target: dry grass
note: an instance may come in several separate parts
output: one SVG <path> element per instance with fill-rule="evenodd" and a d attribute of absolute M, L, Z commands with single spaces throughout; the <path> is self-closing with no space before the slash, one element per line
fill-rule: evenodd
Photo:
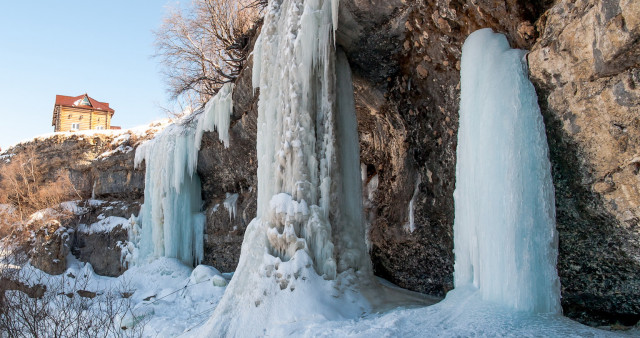
<path fill-rule="evenodd" d="M 38 211 L 51 208 L 57 211 L 48 216 L 58 219 L 68 216 L 60 207 L 60 203 L 79 196 L 72 183 L 67 172 L 63 169 L 59 169 L 51 178 L 46 171 L 46 166 L 38 156 L 32 147 L 14 156 L 7 163 L 0 164 L 0 221 L 0 239 L 10 239 L 15 244 L 21 244 L 28 239 L 29 223 L 31 215 Z M 39 223 L 46 223 L 49 219 L 41 219 Z"/>

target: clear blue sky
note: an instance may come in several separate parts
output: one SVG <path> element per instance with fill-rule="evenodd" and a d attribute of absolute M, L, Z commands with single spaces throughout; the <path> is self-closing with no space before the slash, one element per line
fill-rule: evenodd
<path fill-rule="evenodd" d="M 44 1 L 5 1 L 0 10 L 0 147 L 4 149 L 13 144 L 38 135 L 52 132 L 51 119 L 56 94 L 74 96 L 87 93 L 94 99 L 108 103 L 116 110 L 112 124 L 127 128 L 141 125 L 166 116 L 159 107 L 168 105 L 168 99 L 158 60 L 152 58 L 154 37 L 152 31 L 159 27 L 167 6 L 176 3 L 168 0 Z"/>

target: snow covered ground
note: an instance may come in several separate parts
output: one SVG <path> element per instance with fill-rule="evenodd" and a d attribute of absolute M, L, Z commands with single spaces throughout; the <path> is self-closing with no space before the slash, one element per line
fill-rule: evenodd
<path fill-rule="evenodd" d="M 445 300 L 432 306 L 400 306 L 380 312 L 363 313 L 359 318 L 339 319 L 341 309 L 335 308 L 336 316 L 332 319 L 320 316 L 300 317 L 295 321 L 275 323 L 261 330 L 263 336 L 282 337 L 467 337 L 618 337 L 639 336 L 640 331 L 636 329 L 628 331 L 604 331 L 588 327 L 558 315 L 538 315 L 525 312 L 515 312 L 491 302 L 482 301 L 479 293 L 470 288 L 450 292 Z M 233 274 L 221 274 L 211 267 L 202 265 L 193 270 L 176 259 L 160 258 L 147 265 L 131 268 L 118 278 L 100 276 L 94 273 L 91 265 L 77 261 L 73 256 L 69 256 L 68 270 L 60 276 L 50 276 L 28 265 L 22 269 L 29 270 L 32 282 L 46 280 L 52 290 L 62 283 L 66 285 L 66 291 L 57 297 L 66 297 L 66 293 L 73 292 L 73 284 L 78 285 L 77 280 L 83 280 L 83 289 L 97 293 L 97 298 L 108 296 L 107 290 L 117 290 L 131 293 L 130 298 L 133 313 L 115 317 L 119 326 L 144 325 L 143 337 L 198 337 L 198 329 L 209 319 L 226 289 L 223 285 L 231 278 Z M 281 312 L 295 313 L 299 308 L 283 304 Z M 246 327 L 250 332 L 254 323 L 248 322 Z M 329 303 L 332 294 L 325 294 Z M 379 294 L 380 299 L 384 299 L 386 294 Z"/>
<path fill-rule="evenodd" d="M 80 262 L 70 254 L 68 258 L 69 263 L 68 268 L 63 274 L 56 276 L 49 275 L 29 265 L 23 267 L 22 275 L 27 277 L 31 285 L 44 283 L 48 290 L 57 293 L 56 297 L 79 297 L 78 290 L 93 292 L 97 294 L 91 306 L 103 312 L 107 297 L 112 297 L 115 291 L 119 301 L 130 300 L 130 311 L 116 315 L 114 319 L 118 327 L 129 327 L 121 332 L 125 335 L 130 332 L 133 325 L 144 326 L 143 337 L 176 337 L 202 324 L 212 313 L 223 294 L 227 280 L 231 278 L 231 274 L 222 274 L 210 267 L 200 266 L 194 269 L 185 265 L 176 259 L 160 258 L 149 264 L 139 267 L 132 267 L 121 276 L 116 278 L 102 276 L 95 274 L 90 264 Z M 62 311 L 55 306 L 64 302 L 50 301 L 49 306 L 53 306 L 52 311 Z M 17 267 L 14 265 L 3 265 L 0 269 Z"/>

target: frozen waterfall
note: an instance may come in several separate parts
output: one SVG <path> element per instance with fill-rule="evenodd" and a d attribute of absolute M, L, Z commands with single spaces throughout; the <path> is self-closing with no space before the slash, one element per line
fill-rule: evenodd
<path fill-rule="evenodd" d="M 310 320 L 327 320 L 357 317 L 370 307 L 356 286 L 373 279 L 365 241 L 362 207 L 358 135 L 350 67 L 344 54 L 335 48 L 334 33 L 338 4 L 337 0 L 284 0 L 269 2 L 260 36 L 254 49 L 253 85 L 260 88 L 257 143 L 258 169 L 258 195 L 257 216 L 246 230 L 238 268 L 212 318 L 201 333 L 234 336 L 263 336 L 268 328 L 280 330 L 288 323 Z"/>
<path fill-rule="evenodd" d="M 534 88 L 529 79 L 524 59 L 526 51 L 510 49 L 506 38 L 485 28 L 470 34 L 463 47 L 461 69 L 461 96 L 457 154 L 454 233 L 455 265 L 454 282 L 456 288 L 471 286 L 476 287 L 483 298 L 519 310 L 534 312 L 560 313 L 560 285 L 556 270 L 558 240 L 555 228 L 555 202 L 545 131 Z"/>
<path fill-rule="evenodd" d="M 130 234 L 131 240 L 135 245 L 132 262 L 141 262 L 158 257 L 168 257 L 177 258 L 187 264 L 199 264 L 203 257 L 203 241 L 205 217 L 201 210 L 202 201 L 200 179 L 196 173 L 198 154 L 203 132 L 217 129 L 220 140 L 227 145 L 230 116 L 232 112 L 232 98 L 233 84 L 226 84 L 206 105 L 204 111 L 198 115 L 188 114 L 158 134 L 152 139 L 139 146 L 135 155 L 135 164 L 137 168 L 144 162 L 146 167 L 144 201 L 135 225 Z"/>

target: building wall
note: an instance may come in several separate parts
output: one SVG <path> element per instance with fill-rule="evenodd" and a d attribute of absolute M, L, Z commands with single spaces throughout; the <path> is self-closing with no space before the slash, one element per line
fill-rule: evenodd
<path fill-rule="evenodd" d="M 107 131 L 110 127 L 111 117 L 109 112 L 67 107 L 60 107 L 59 121 L 57 121 L 55 131 L 59 131 L 64 132 L 72 130 L 72 126 L 75 122 L 79 124 L 79 130 L 84 130 L 97 129 L 100 125 Z"/>

